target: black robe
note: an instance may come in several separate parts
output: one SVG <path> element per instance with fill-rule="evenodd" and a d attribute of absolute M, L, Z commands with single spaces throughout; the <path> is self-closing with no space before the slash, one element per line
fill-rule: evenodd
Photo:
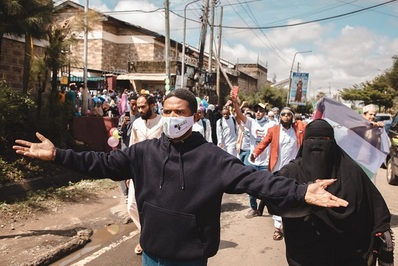
<path fill-rule="evenodd" d="M 286 254 L 289 265 L 365 265 L 374 243 L 374 233 L 383 232 L 390 230 L 390 220 L 391 216 L 383 197 L 361 168 L 345 153 L 337 147 L 327 167 L 328 169 L 332 164 L 331 178 L 337 178 L 336 182 L 327 188 L 329 192 L 350 202 L 347 208 L 321 208 L 312 214 L 299 218 L 289 218 L 283 217 L 283 223 L 286 247 Z M 308 174 L 308 165 L 304 166 L 301 156 L 281 169 L 277 174 L 296 179 L 301 183 L 315 182 L 315 178 L 310 178 Z M 315 159 L 307 164 L 320 164 Z M 302 170 L 307 169 L 306 175 Z M 285 215 L 280 212 L 281 217 Z"/>

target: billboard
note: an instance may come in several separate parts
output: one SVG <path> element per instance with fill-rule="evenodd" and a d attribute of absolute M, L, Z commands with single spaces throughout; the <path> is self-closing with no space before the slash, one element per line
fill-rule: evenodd
<path fill-rule="evenodd" d="M 292 75 L 291 88 L 289 94 L 289 104 L 306 105 L 307 98 L 308 86 L 309 73 L 301 73 L 293 72 Z"/>

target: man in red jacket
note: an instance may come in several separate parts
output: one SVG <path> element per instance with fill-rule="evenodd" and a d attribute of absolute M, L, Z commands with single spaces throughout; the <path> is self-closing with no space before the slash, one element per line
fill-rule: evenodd
<path fill-rule="evenodd" d="M 280 170 L 282 166 L 288 163 L 295 158 L 302 143 L 303 142 L 304 132 L 306 124 L 301 121 L 293 121 L 294 113 L 289 107 L 285 107 L 281 110 L 280 117 L 280 123 L 277 125 L 269 129 L 266 136 L 262 140 L 256 147 L 250 156 L 250 160 L 253 161 L 270 145 L 270 155 L 268 167 L 268 171 L 274 172 Z M 273 215 L 275 230 L 273 237 L 274 240 L 283 240 L 282 220 L 280 216 Z M 265 206 L 265 202 L 261 201 L 259 205 L 258 211 L 261 215 Z"/>

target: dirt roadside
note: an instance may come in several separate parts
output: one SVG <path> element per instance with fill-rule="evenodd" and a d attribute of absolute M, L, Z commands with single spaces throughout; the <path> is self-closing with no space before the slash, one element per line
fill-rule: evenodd
<path fill-rule="evenodd" d="M 34 212 L 27 215 L 20 215 L 16 213 L 11 217 L 0 212 L 0 248 L 1 266 L 26 265 L 47 265 L 56 260 L 84 246 L 89 240 L 93 230 L 110 224 L 130 222 L 126 210 L 126 206 L 124 197 L 119 186 L 115 186 L 115 188 L 107 188 L 97 192 L 89 194 L 83 201 L 74 202 L 72 201 L 58 203 L 52 209 Z"/>

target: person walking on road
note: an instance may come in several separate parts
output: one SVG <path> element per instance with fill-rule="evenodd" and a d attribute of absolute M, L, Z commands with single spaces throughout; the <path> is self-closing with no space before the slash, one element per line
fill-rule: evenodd
<path fill-rule="evenodd" d="M 254 106 L 255 115 L 255 119 L 245 116 L 242 112 L 238 104 L 237 97 L 231 92 L 231 97 L 237 118 L 237 119 L 243 123 L 244 127 L 248 129 L 249 133 L 250 143 L 250 154 L 256 146 L 263 138 L 266 135 L 269 128 L 277 124 L 278 122 L 268 121 L 266 117 L 266 105 L 263 103 L 259 103 Z M 269 149 L 268 149 L 256 158 L 254 162 L 249 162 L 254 169 L 258 170 L 263 171 L 268 168 L 269 155 Z M 247 218 L 251 218 L 261 215 L 258 211 L 258 207 L 257 198 L 250 195 L 249 196 L 250 209 L 245 216 Z"/>
<path fill-rule="evenodd" d="M 228 107 L 224 107 L 221 113 L 222 117 L 216 122 L 216 130 L 217 134 L 218 146 L 232 155 L 237 156 L 236 144 L 238 135 L 237 124 L 236 120 L 232 115 L 231 117 L 230 111 Z"/>
<path fill-rule="evenodd" d="M 133 176 L 141 225 L 140 243 L 144 251 L 142 259 L 143 265 L 194 265 L 203 266 L 207 265 L 208 258 L 216 254 L 220 243 L 220 216 L 223 193 L 249 193 L 258 198 L 265 199 L 269 208 L 272 204 L 274 209 L 290 209 L 293 216 L 296 210 L 306 209 L 310 212 L 317 209 L 314 205 L 325 207 L 333 207 L 348 206 L 348 202 L 329 193 L 323 188 L 332 184 L 334 180 L 324 180 L 318 183 L 300 184 L 296 180 L 274 175 L 267 171 L 257 171 L 252 167 L 244 165 L 238 158 L 227 153 L 213 144 L 206 141 L 200 133 L 192 131 L 192 124 L 200 118 L 196 114 L 197 102 L 194 94 L 185 89 L 176 89 L 165 96 L 162 121 L 163 131 L 161 138 L 142 141 L 122 150 L 114 150 L 109 153 L 88 151 L 78 152 L 56 148 L 50 140 L 36 132 L 36 136 L 41 142 L 35 143 L 25 140 L 16 140 L 13 149 L 19 154 L 34 158 L 51 161 L 94 178 L 111 178 L 115 180 L 129 179 Z"/>
<path fill-rule="evenodd" d="M 155 113 L 154 111 L 156 104 L 155 97 L 145 94 L 137 97 L 137 109 L 140 116 L 139 118 L 135 120 L 132 126 L 132 131 L 129 146 L 133 145 L 139 142 L 146 140 L 160 137 L 162 133 L 162 129 L 161 116 Z M 135 194 L 136 196 L 134 183 L 130 180 L 129 184 L 128 199 L 127 209 L 129 214 L 137 228 L 137 229 L 141 231 L 141 226 L 136 199 Z M 135 246 L 134 252 L 138 255 L 142 255 L 142 249 L 140 243 Z"/>
<path fill-rule="evenodd" d="M 206 111 L 204 107 L 199 107 L 197 111 L 197 112 L 200 117 L 200 118 L 193 126 L 193 131 L 197 131 L 197 132 L 201 133 L 208 142 L 213 142 L 212 139 L 212 133 L 211 135 L 212 130 L 210 122 L 205 116 Z"/>
<path fill-rule="evenodd" d="M 268 167 L 268 170 L 272 172 L 278 171 L 283 166 L 296 158 L 299 149 L 303 141 L 305 127 L 306 125 L 301 121 L 294 121 L 293 118 L 294 114 L 290 107 L 285 107 L 281 110 L 279 124 L 269 129 L 266 136 L 262 140 L 255 148 L 250 157 L 250 161 L 253 161 L 270 145 L 270 155 Z M 275 229 L 273 237 L 274 240 L 283 240 L 283 234 L 282 217 L 275 215 L 273 215 Z M 262 200 L 259 205 L 258 212 L 262 215 L 266 203 Z"/>
<path fill-rule="evenodd" d="M 289 211 L 285 213 L 279 209 L 275 212 L 283 216 L 287 260 L 290 265 L 375 265 L 378 259 L 378 265 L 394 265 L 393 256 L 394 246 L 390 223 L 391 215 L 387 206 L 381 194 L 360 166 L 355 162 L 338 146 L 334 137 L 333 127 L 323 119 L 316 119 L 307 125 L 302 146 L 299 151 L 297 159 L 282 167 L 278 174 L 292 178 L 302 183 L 318 182 L 323 179 L 336 178 L 336 182 L 328 187 L 328 191 L 348 200 L 351 204 L 346 208 L 337 208 L 323 209 L 298 218 L 284 217 Z"/>
<path fill-rule="evenodd" d="M 127 148 L 129 145 L 133 122 L 138 118 L 141 116 L 137 110 L 137 97 L 135 96 L 130 96 L 128 100 L 130 101 L 128 102 L 131 110 L 129 110 L 120 116 L 118 126 L 118 133 L 121 138 L 121 149 Z M 127 186 L 125 181 L 121 181 L 121 185 L 122 191 L 125 197 L 127 202 L 128 202 L 128 192 L 129 188 Z"/>

